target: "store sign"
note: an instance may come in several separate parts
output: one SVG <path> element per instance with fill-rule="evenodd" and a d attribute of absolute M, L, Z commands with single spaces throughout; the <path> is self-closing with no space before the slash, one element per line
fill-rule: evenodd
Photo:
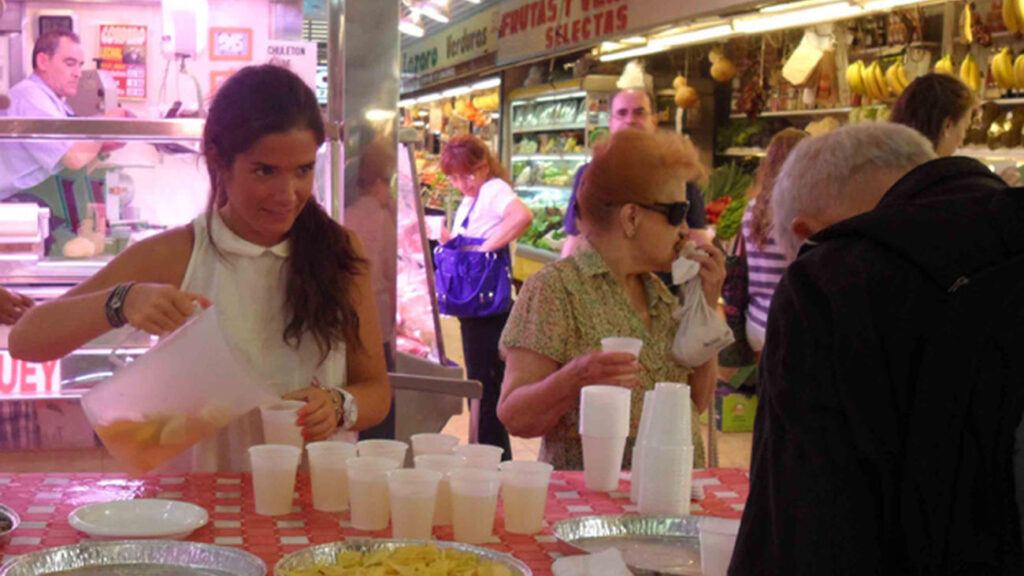
<path fill-rule="evenodd" d="M 504 65 L 551 52 L 585 47 L 630 33 L 645 32 L 656 26 L 720 12 L 725 9 L 750 4 L 750 0 L 706 0 L 702 2 L 689 2 L 677 0 L 507 0 L 502 3 L 498 31 L 498 65 Z"/>
<path fill-rule="evenodd" d="M 129 100 L 145 100 L 147 95 L 146 53 L 147 37 L 147 26 L 109 24 L 100 26 L 99 33 L 100 53 L 100 69 L 107 71 L 116 83 L 119 98 Z"/>
<path fill-rule="evenodd" d="M 302 78 L 311 89 L 316 90 L 317 84 L 318 48 L 316 42 L 268 40 L 264 62 L 281 66 L 290 70 Z"/>
<path fill-rule="evenodd" d="M 402 74 L 421 75 L 452 67 L 464 62 L 495 52 L 498 46 L 497 25 L 499 10 L 497 5 L 493 8 L 482 12 L 466 20 L 447 27 L 442 32 L 411 44 L 402 50 Z"/>
<path fill-rule="evenodd" d="M 14 398 L 25 396 L 56 395 L 60 393 L 61 385 L 60 364 L 59 360 L 42 363 L 34 363 L 15 359 L 5 351 L 0 351 L 0 397 Z"/>

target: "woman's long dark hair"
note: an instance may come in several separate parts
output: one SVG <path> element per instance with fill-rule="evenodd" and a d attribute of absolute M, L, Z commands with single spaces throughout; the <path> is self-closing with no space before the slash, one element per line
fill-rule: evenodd
<path fill-rule="evenodd" d="M 891 122 L 902 124 L 915 129 L 926 137 L 937 147 L 947 120 L 958 123 L 976 104 L 976 98 L 969 88 L 959 79 L 945 74 L 932 73 L 918 77 L 906 88 L 894 105 L 890 118 Z"/>
<path fill-rule="evenodd" d="M 339 344 L 344 343 L 357 350 L 365 345 L 359 339 L 359 318 L 353 302 L 354 279 L 367 271 L 366 260 L 358 256 L 349 233 L 329 217 L 314 199 L 310 198 L 296 219 L 289 233 L 291 244 L 286 283 L 286 306 L 291 315 L 286 324 L 282 338 L 288 344 L 297 348 L 307 333 L 317 342 L 321 364 Z M 211 189 L 207 204 L 208 231 L 215 211 L 226 205 L 229 199 L 222 174 L 230 169 L 238 155 L 248 150 L 266 135 L 307 129 L 313 132 L 318 146 L 324 142 L 325 130 L 316 96 L 298 76 L 286 69 L 271 64 L 244 68 L 231 76 L 218 91 L 210 108 L 203 135 L 203 152 L 206 157 Z"/>

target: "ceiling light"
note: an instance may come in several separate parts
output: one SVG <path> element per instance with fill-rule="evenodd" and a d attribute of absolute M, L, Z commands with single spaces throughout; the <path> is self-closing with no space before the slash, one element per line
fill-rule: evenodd
<path fill-rule="evenodd" d="M 763 13 L 774 13 L 783 12 L 795 9 L 818 5 L 828 2 L 825 0 L 800 0 L 797 1 L 775 4 L 761 8 L 759 11 Z"/>
<path fill-rule="evenodd" d="M 425 32 L 421 20 L 420 14 L 414 11 L 410 11 L 401 17 L 398 28 L 403 33 L 415 37 L 423 37 Z"/>
<path fill-rule="evenodd" d="M 622 49 L 626 47 L 625 45 L 617 42 L 602 42 L 600 46 L 600 51 L 603 53 L 611 52 Z"/>
<path fill-rule="evenodd" d="M 471 89 L 474 91 L 491 89 L 501 86 L 501 79 L 497 77 L 483 80 L 472 85 Z"/>
<path fill-rule="evenodd" d="M 469 2 L 473 4 L 480 4 L 482 0 L 466 0 Z"/>
<path fill-rule="evenodd" d="M 658 38 L 652 40 L 650 46 L 655 47 L 666 48 L 703 42 L 733 34 L 733 29 L 729 24 L 724 24 L 685 32 L 676 35 Z"/>
<path fill-rule="evenodd" d="M 401 108 L 407 108 L 411 107 L 416 104 L 416 100 L 414 99 L 406 99 L 398 102 L 398 107 Z"/>
<path fill-rule="evenodd" d="M 393 119 L 396 115 L 395 111 L 379 109 L 370 109 L 365 112 L 366 121 L 385 121 Z"/>
<path fill-rule="evenodd" d="M 421 104 L 433 102 L 439 100 L 443 98 L 442 94 L 438 93 L 433 93 L 420 97 L 416 99 L 417 104 Z"/>
<path fill-rule="evenodd" d="M 647 39 L 642 36 L 635 36 L 621 39 L 618 42 L 629 45 L 643 45 L 647 43 Z"/>
<path fill-rule="evenodd" d="M 897 7 L 920 3 L 922 0 L 874 0 L 863 3 L 864 11 L 880 11 L 889 10 Z"/>
<path fill-rule="evenodd" d="M 468 93 L 472 91 L 472 88 L 468 86 L 454 88 L 444 91 L 441 96 L 445 98 L 457 97 Z"/>
<path fill-rule="evenodd" d="M 733 28 L 738 32 L 749 33 L 758 33 L 794 27 L 807 26 L 824 22 L 848 18 L 863 13 L 863 8 L 844 2 L 834 2 L 834 3 L 765 16 L 743 19 L 737 19 L 733 21 Z"/>
<path fill-rule="evenodd" d="M 642 56 L 664 51 L 665 48 L 660 46 L 647 46 L 643 47 L 600 55 L 600 62 L 606 62 L 619 60 Z"/>
<path fill-rule="evenodd" d="M 440 23 L 446 23 L 450 22 L 451 15 L 448 0 L 424 0 L 419 6 L 419 11 L 424 15 Z"/>

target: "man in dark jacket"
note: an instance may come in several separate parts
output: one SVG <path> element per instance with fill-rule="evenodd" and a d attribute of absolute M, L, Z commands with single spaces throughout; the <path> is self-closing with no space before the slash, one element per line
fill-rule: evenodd
<path fill-rule="evenodd" d="M 800 143 L 788 161 L 775 188 L 775 231 L 784 247 L 810 236 L 781 282 L 772 302 L 762 365 L 751 469 L 751 486 L 729 575 L 1024 575 L 1013 469 L 1014 433 L 1021 421 L 1024 380 L 1016 366 L 1024 336 L 1024 190 L 1010 189 L 980 162 L 956 157 L 914 162 L 931 144 L 900 126 L 851 127 Z M 814 200 L 799 199 L 810 190 Z"/>

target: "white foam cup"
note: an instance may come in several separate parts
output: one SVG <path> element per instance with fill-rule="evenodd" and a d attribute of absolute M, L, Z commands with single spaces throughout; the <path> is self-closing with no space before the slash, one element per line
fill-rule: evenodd
<path fill-rule="evenodd" d="M 617 490 L 622 466 L 626 437 L 582 436 L 582 442 L 584 465 L 584 476 L 586 489 L 607 492 Z"/>
<path fill-rule="evenodd" d="M 282 401 L 264 405 L 260 409 L 264 439 L 264 444 L 287 445 L 295 446 L 301 449 L 303 445 L 302 427 L 297 424 L 299 410 L 305 406 L 305 402 L 300 401 L 282 400 Z"/>
<path fill-rule="evenodd" d="M 513 534 L 535 534 L 543 529 L 543 519 L 547 496 L 547 491 L 553 466 L 547 463 L 534 461 L 511 461 L 500 464 L 505 530 Z"/>
<path fill-rule="evenodd" d="M 307 444 L 306 449 L 309 460 L 313 509 L 330 512 L 338 512 L 348 510 L 349 491 L 346 464 L 347 459 L 356 457 L 357 449 L 354 444 L 334 441 L 324 441 Z"/>
<path fill-rule="evenodd" d="M 482 444 L 468 444 L 455 447 L 455 454 L 466 458 L 466 468 L 475 468 L 491 470 L 497 470 L 504 452 L 504 449 L 500 447 Z"/>
<path fill-rule="evenodd" d="M 371 531 L 383 530 L 387 528 L 390 514 L 390 503 L 386 472 L 400 468 L 400 464 L 391 458 L 359 456 L 348 460 L 346 466 L 349 484 L 351 519 L 352 526 L 358 530 Z"/>
<path fill-rule="evenodd" d="M 275 516 L 291 513 L 294 493 L 296 472 L 301 456 L 301 450 L 295 446 L 264 444 L 250 447 L 249 451 L 252 475 L 255 510 L 257 514 Z"/>
<path fill-rule="evenodd" d="M 463 456 L 444 454 L 426 454 L 414 457 L 414 464 L 417 469 L 424 469 L 435 470 L 443 474 L 439 484 L 437 494 L 433 524 L 435 526 L 449 526 L 452 522 L 452 514 L 451 493 L 449 481 L 449 473 L 453 470 L 465 467 L 466 460 Z"/>
<path fill-rule="evenodd" d="M 453 469 L 448 475 L 452 493 L 453 533 L 455 541 L 471 544 L 480 544 L 488 542 L 493 537 L 493 529 L 501 480 L 498 470 L 474 468 Z"/>
<path fill-rule="evenodd" d="M 392 440 L 379 439 L 357 441 L 358 456 L 363 457 L 380 457 L 390 459 L 398 463 L 399 468 L 404 467 L 408 445 L 404 442 Z"/>
<path fill-rule="evenodd" d="M 678 515 L 689 514 L 692 480 L 694 446 L 668 447 L 646 444 L 643 451 L 642 473 L 638 495 L 638 508 L 641 514 L 658 515 Z"/>
<path fill-rule="evenodd" d="M 442 475 L 438 470 L 420 469 L 399 469 L 388 471 L 387 476 L 393 537 L 399 539 L 429 540 L 432 536 L 432 530 L 437 492 Z"/>
<path fill-rule="evenodd" d="M 639 339 L 630 337 L 606 337 L 601 339 L 602 351 L 606 353 L 615 352 L 620 352 L 629 353 L 638 358 L 642 349 L 643 341 Z"/>
<path fill-rule="evenodd" d="M 629 436 L 631 393 L 631 389 L 615 386 L 592 385 L 581 388 L 579 433 L 586 436 L 623 437 Z"/>
<path fill-rule="evenodd" d="M 430 454 L 454 454 L 455 449 L 459 442 L 459 438 L 453 435 L 432 433 L 423 433 L 410 436 L 414 456 Z"/>
<path fill-rule="evenodd" d="M 630 469 L 631 471 L 631 481 L 630 500 L 634 503 L 638 502 L 640 480 L 643 474 L 642 467 L 642 453 L 644 444 L 647 440 L 649 432 L 651 416 L 653 412 L 654 391 L 649 390 L 644 393 L 643 405 L 638 432 L 632 453 Z"/>
<path fill-rule="evenodd" d="M 700 519 L 700 535 L 701 573 L 705 576 L 726 576 L 735 544 L 741 520 L 705 516 Z"/>
<path fill-rule="evenodd" d="M 649 444 L 655 444 L 663 446 L 671 446 L 692 445 L 693 441 L 691 425 L 691 410 L 690 387 L 684 384 L 660 382 L 655 385 L 654 410 L 651 418 L 649 431 L 645 441 Z"/>

